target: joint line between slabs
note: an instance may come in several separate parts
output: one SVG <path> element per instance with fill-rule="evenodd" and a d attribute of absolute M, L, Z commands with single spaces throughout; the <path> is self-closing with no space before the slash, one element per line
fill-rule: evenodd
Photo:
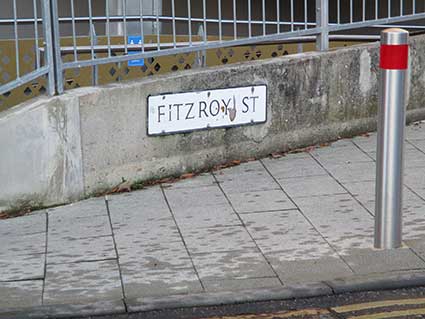
<path fill-rule="evenodd" d="M 347 262 L 339 253 L 337 250 L 324 236 L 316 227 L 313 223 L 302 211 L 296 202 L 289 195 L 284 189 L 282 186 L 267 168 L 262 161 L 261 159 L 260 162 L 271 177 L 279 186 L 282 192 L 287 196 L 297 209 L 300 213 L 311 226 L 335 253 L 347 266 L 352 272 L 354 275 L 354 270 Z"/>
<path fill-rule="evenodd" d="M 259 252 L 267 263 L 274 274 L 282 286 L 285 286 L 283 282 L 274 268 L 271 264 L 270 262 L 263 252 L 254 238 L 247 228 L 245 223 L 238 212 L 237 212 L 229 198 L 223 189 L 215 174 L 213 172 L 213 177 L 218 187 L 224 196 L 234 212 L 241 223 L 242 226 L 248 234 L 251 239 L 255 245 Z"/>
<path fill-rule="evenodd" d="M 323 164 L 310 153 L 309 154 L 313 160 L 327 172 L 329 176 L 333 179 L 358 203 L 361 207 L 365 209 L 368 214 L 373 218 L 374 218 L 374 216 L 372 212 L 370 212 L 368 208 L 361 202 L 349 191 L 347 187 L 346 187 L 334 176 L 329 171 Z M 372 157 L 367 153 L 364 151 L 357 145 L 352 141 L 349 141 L 362 152 L 374 161 Z M 363 181 L 358 181 L 361 182 L 365 182 Z"/>
<path fill-rule="evenodd" d="M 47 210 L 45 214 L 46 220 L 46 226 L 45 245 L 45 249 L 44 268 L 43 280 L 42 289 L 41 300 L 41 304 L 44 305 L 44 298 L 46 282 L 47 264 L 48 243 L 48 241 L 49 219 L 48 212 Z"/>
<path fill-rule="evenodd" d="M 423 197 L 418 193 L 411 187 L 405 183 L 404 182 L 404 175 L 403 177 L 403 186 L 413 193 L 423 201 L 425 202 L 425 198 Z M 352 143 L 358 148 L 366 155 L 376 164 L 376 160 L 365 151 L 358 145 L 354 142 Z M 420 149 L 415 145 L 410 142 L 409 140 L 405 139 L 405 143 L 407 143 L 414 147 L 414 148 L 420 152 L 425 155 L 425 152 Z M 366 206 L 365 208 L 367 209 Z M 406 168 L 405 166 L 404 168 Z"/>
<path fill-rule="evenodd" d="M 191 254 L 188 248 L 185 240 L 182 233 L 177 221 L 175 217 L 170 204 L 166 195 L 163 187 L 161 183 L 160 188 L 164 199 L 171 215 L 178 231 L 180 237 L 187 253 L 190 259 L 192 266 L 193 269 L 197 277 L 203 291 L 205 291 L 205 288 L 200 276 L 198 270 L 197 270 Z"/>
<path fill-rule="evenodd" d="M 109 201 L 107 196 L 105 196 L 104 201 L 107 212 L 109 223 L 111 229 L 111 233 L 115 251 L 118 270 L 120 279 L 121 287 L 122 291 L 124 308 L 126 313 L 128 312 L 128 307 L 126 301 L 126 297 L 123 279 L 121 268 L 119 255 L 117 246 L 115 238 L 114 230 L 112 224 L 111 213 L 110 215 Z"/>

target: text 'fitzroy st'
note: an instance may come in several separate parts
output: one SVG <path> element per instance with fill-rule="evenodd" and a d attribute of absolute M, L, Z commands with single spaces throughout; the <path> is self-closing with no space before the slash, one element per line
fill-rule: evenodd
<path fill-rule="evenodd" d="M 149 117 L 148 122 L 148 133 L 151 135 L 182 132 L 209 128 L 233 126 L 252 123 L 261 123 L 266 121 L 266 93 L 267 89 L 265 85 L 256 86 L 211 90 L 206 91 L 150 96 L 148 100 Z"/>

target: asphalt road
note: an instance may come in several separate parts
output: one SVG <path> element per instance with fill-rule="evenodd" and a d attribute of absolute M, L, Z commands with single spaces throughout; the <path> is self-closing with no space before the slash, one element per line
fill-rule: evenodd
<path fill-rule="evenodd" d="M 333 318 L 337 319 L 348 318 L 364 319 L 369 318 L 373 319 L 390 318 L 425 318 L 425 286 L 415 288 L 381 291 L 360 292 L 321 297 L 278 301 L 272 301 L 221 306 L 178 309 L 110 316 L 92 317 L 98 319 L 205 319 L 254 319 L 258 318 L 265 319 L 296 318 Z"/>

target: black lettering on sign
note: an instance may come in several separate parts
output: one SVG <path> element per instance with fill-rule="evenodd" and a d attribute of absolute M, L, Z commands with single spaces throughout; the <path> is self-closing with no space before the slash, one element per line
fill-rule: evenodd
<path fill-rule="evenodd" d="M 232 98 L 228 98 L 230 99 L 226 102 L 223 98 L 222 101 L 223 102 L 225 109 L 225 115 L 229 114 L 228 113 L 228 109 L 230 105 Z"/>
<path fill-rule="evenodd" d="M 255 112 L 255 99 L 258 99 L 260 97 L 258 96 L 252 96 L 251 98 L 253 101 L 253 112 Z"/>
<path fill-rule="evenodd" d="M 173 105 L 177 107 L 177 120 L 180 120 L 180 106 L 184 105 L 182 104 L 175 104 Z"/>
<path fill-rule="evenodd" d="M 244 109 L 242 111 L 243 113 L 247 113 L 249 110 L 249 106 L 246 102 L 247 99 L 248 101 L 249 97 L 244 97 L 242 100 L 243 106 L 244 104 Z"/>
<path fill-rule="evenodd" d="M 214 100 L 210 102 L 209 110 L 211 115 L 213 116 L 217 116 L 219 114 L 220 110 L 220 105 L 219 101 L 215 100 Z M 214 114 L 213 111 L 213 104 L 216 104 L 216 111 Z"/>
<path fill-rule="evenodd" d="M 206 111 L 207 105 L 208 104 L 204 101 L 200 101 L 199 104 L 199 118 L 202 118 L 202 114 L 200 113 L 204 113 L 207 118 L 208 116 L 208 115 Z M 203 106 L 203 107 L 201 106 L 202 104 Z"/>
<path fill-rule="evenodd" d="M 161 108 L 165 108 L 165 105 L 159 105 L 158 108 L 158 123 L 162 122 L 161 121 L 161 115 L 165 115 L 165 113 L 161 113 Z"/>
<path fill-rule="evenodd" d="M 191 114 L 194 103 L 186 103 L 185 106 L 189 106 L 189 109 L 185 118 L 186 120 L 190 119 L 194 119 L 195 118 L 194 116 L 190 117 L 190 113 Z"/>
<path fill-rule="evenodd" d="M 171 123 L 172 119 L 172 104 L 170 104 L 169 107 L 169 120 Z"/>

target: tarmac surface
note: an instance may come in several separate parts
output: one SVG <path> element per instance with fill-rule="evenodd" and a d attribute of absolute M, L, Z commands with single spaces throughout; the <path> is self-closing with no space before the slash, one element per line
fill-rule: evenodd
<path fill-rule="evenodd" d="M 257 160 L 174 183 L 166 183 L 135 192 L 88 200 L 8 220 L 0 220 L 0 319 L 29 315 L 33 317 L 93 314 L 115 314 L 171 308 L 326 295 L 359 290 L 393 288 L 425 284 L 425 124 L 420 123 L 406 128 L 403 234 L 404 247 L 396 250 L 374 250 L 373 246 L 376 134 L 341 140 L 330 145 L 280 157 Z"/>

